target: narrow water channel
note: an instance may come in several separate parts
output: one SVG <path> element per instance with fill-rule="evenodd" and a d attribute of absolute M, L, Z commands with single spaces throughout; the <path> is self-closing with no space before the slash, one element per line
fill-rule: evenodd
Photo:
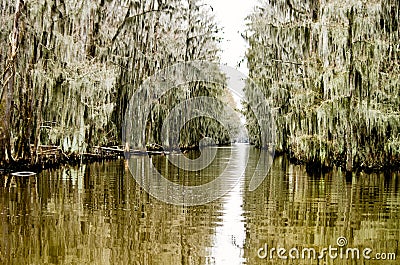
<path fill-rule="evenodd" d="M 230 148 L 218 149 L 215 162 L 201 172 L 182 172 L 167 162 L 167 158 L 163 156 L 152 157 L 152 164 L 173 181 L 187 185 L 198 185 L 211 180 L 226 167 L 228 153 L 240 148 L 249 153 L 249 160 L 245 176 L 239 180 L 235 188 L 219 199 L 204 205 L 187 207 L 170 205 L 153 198 L 137 184 L 124 160 L 44 171 L 36 176 L 27 178 L 0 178 L 0 264 L 139 264 L 144 265 L 161 264 L 165 265 L 188 264 L 383 264 L 399 264 L 400 213 L 399 172 L 372 174 L 363 173 L 348 175 L 338 170 L 315 176 L 307 174 L 304 166 L 290 164 L 283 156 L 276 158 L 270 172 L 260 187 L 253 192 L 248 190 L 249 181 L 260 151 L 248 146 L 237 145 Z M 330 246 L 338 248 L 338 256 L 334 259 L 326 253 L 323 258 L 318 257 L 322 249 Z M 360 257 L 346 257 L 346 248 L 360 249 Z M 278 256 L 276 251 L 271 253 L 271 248 L 285 248 L 287 260 Z M 302 257 L 304 248 L 317 250 L 317 257 L 309 257 L 308 252 Z M 376 253 L 388 259 L 396 255 L 398 261 L 376 260 Z M 342 248 L 337 246 L 339 237 L 348 241 Z M 145 175 L 149 172 L 143 164 L 137 169 Z M 362 255 L 366 248 L 373 250 L 367 256 L 369 260 Z M 298 258 L 289 257 L 289 253 L 295 256 L 298 248 Z M 340 258 L 340 248 L 344 251 Z"/>

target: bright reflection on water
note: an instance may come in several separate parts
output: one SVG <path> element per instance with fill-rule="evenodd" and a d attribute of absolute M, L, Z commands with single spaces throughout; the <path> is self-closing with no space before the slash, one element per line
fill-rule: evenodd
<path fill-rule="evenodd" d="M 327 258 L 320 260 L 298 260 L 260 259 L 256 252 L 266 244 L 270 247 L 301 248 L 310 247 L 321 249 L 335 244 L 338 237 L 343 236 L 347 238 L 349 247 L 370 248 L 377 252 L 399 254 L 400 214 L 399 173 L 346 175 L 338 170 L 315 176 L 308 175 L 303 166 L 293 165 L 283 158 L 276 159 L 270 173 L 260 187 L 254 192 L 248 192 L 249 179 L 260 151 L 244 146 L 233 146 L 244 153 L 248 151 L 250 159 L 246 175 L 233 190 L 220 199 L 205 205 L 190 207 L 175 206 L 160 202 L 150 196 L 138 185 L 130 174 L 124 160 L 43 172 L 35 177 L 23 178 L 0 177 L 0 264 L 172 264 L 335 264 L 399 264 L 400 257 L 397 261 L 333 260 Z M 197 185 L 212 180 L 224 169 L 230 148 L 218 149 L 216 162 L 202 172 L 183 172 L 167 163 L 166 156 L 152 157 L 152 163 L 164 174 L 168 172 L 169 180 L 187 185 Z M 148 165 L 138 163 L 137 171 L 146 174 Z"/>
<path fill-rule="evenodd" d="M 243 249 L 245 238 L 245 231 L 243 209 L 243 200 L 244 178 L 242 178 L 232 191 L 220 200 L 223 206 L 222 213 L 222 219 L 216 230 L 211 256 L 214 264 L 243 264 L 247 261 L 244 257 Z M 247 148 L 242 151 L 242 159 L 245 159 L 246 154 L 244 153 L 249 150 Z"/>

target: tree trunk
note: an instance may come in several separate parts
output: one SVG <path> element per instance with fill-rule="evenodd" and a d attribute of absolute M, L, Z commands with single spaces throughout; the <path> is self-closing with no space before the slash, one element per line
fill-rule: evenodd
<path fill-rule="evenodd" d="M 18 50 L 20 35 L 20 21 L 21 13 L 24 7 L 24 0 L 17 0 L 12 33 L 10 37 L 10 49 L 7 63 L 6 70 L 3 77 L 3 83 L 5 87 L 4 96 L 4 100 L 2 97 L 2 102 L 5 101 L 4 119 L 2 119 L 2 131 L 0 131 L 0 135 L 1 139 L 0 144 L 0 152 L 1 156 L 0 159 L 2 163 L 7 162 L 13 161 L 11 143 L 11 126 L 13 114 L 14 97 L 15 75 L 15 70 L 16 58 Z"/>

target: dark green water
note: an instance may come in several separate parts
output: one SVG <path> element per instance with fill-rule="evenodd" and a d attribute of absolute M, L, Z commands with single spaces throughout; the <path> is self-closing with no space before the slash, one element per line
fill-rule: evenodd
<path fill-rule="evenodd" d="M 260 151 L 244 146 L 233 146 L 244 152 L 249 152 L 250 161 L 247 166 L 247 173 L 234 189 L 218 200 L 199 206 L 186 207 L 167 204 L 148 195 L 136 182 L 129 171 L 126 161 L 117 161 L 42 172 L 34 177 L 22 178 L 0 177 L 0 264 L 162 264 L 166 265 L 185 264 L 380 264 L 400 264 L 400 257 L 395 261 L 367 260 L 361 255 L 360 259 L 345 256 L 334 259 L 326 255 L 322 259 L 305 258 L 281 260 L 276 254 L 271 258 L 260 259 L 257 252 L 266 245 L 270 248 L 298 248 L 301 254 L 304 248 L 322 249 L 337 245 L 337 238 L 345 236 L 348 241 L 347 247 L 374 250 L 369 255 L 372 259 L 378 253 L 399 255 L 400 213 L 399 173 L 375 174 L 355 174 L 347 176 L 338 170 L 319 176 L 309 176 L 304 167 L 290 164 L 283 158 L 276 159 L 270 172 L 260 187 L 252 193 L 246 189 Z M 184 172 L 166 163 L 166 156 L 152 157 L 153 164 L 172 181 L 189 185 L 198 185 L 212 180 L 225 168 L 231 149 L 222 148 L 217 151 L 215 163 L 201 172 Z M 137 171 L 145 175 L 149 172 L 143 163 Z M 144 158 L 135 158 L 138 166 Z"/>

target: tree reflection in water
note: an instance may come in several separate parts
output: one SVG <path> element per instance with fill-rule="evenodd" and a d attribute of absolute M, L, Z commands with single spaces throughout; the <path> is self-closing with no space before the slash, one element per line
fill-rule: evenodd
<path fill-rule="evenodd" d="M 288 264 L 288 261 L 262 260 L 257 257 L 257 250 L 266 243 L 271 246 L 292 247 L 311 247 L 320 248 L 335 244 L 337 237 L 345 236 L 352 247 L 370 247 L 376 252 L 390 252 L 399 253 L 400 216 L 399 173 L 373 174 L 354 174 L 348 177 L 338 169 L 319 176 L 308 176 L 304 166 L 291 165 L 282 157 L 277 158 L 270 173 L 260 187 L 252 193 L 247 190 L 251 173 L 259 151 L 251 148 L 247 175 L 245 180 L 226 196 L 209 204 L 195 207 L 179 207 L 160 202 L 150 196 L 136 184 L 123 161 L 98 163 L 80 167 L 45 171 L 34 177 L 9 179 L 0 178 L 0 264 L 187 264 L 224 264 L 224 260 L 234 264 Z M 185 183 L 198 183 L 208 179 L 212 173 L 218 174 L 223 166 L 215 164 L 204 175 L 194 172 L 184 175 Z M 175 175 L 170 177 L 179 182 L 181 172 L 175 171 L 162 156 L 153 158 L 153 163 L 162 171 L 167 169 Z M 321 260 L 292 260 L 290 264 L 333 264 L 331 259 Z M 363 260 L 336 260 L 334 264 L 363 264 Z M 227 259 L 221 256 L 226 248 Z M 385 264 L 397 264 L 386 261 Z"/>

